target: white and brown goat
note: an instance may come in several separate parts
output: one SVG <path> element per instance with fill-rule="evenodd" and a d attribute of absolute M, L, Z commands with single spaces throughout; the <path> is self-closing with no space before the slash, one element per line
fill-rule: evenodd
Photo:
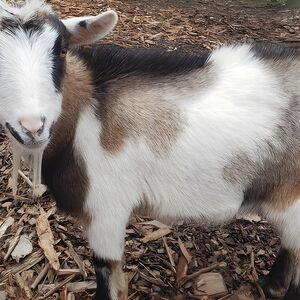
<path fill-rule="evenodd" d="M 130 50 L 111 45 L 74 48 L 95 41 L 109 33 L 117 22 L 116 14 L 110 11 L 95 17 L 75 18 L 60 22 L 49 6 L 39 1 L 31 1 L 20 7 L 12 7 L 1 1 L 0 7 L 0 118 L 12 141 L 27 151 L 44 150 L 42 172 L 44 180 L 61 210 L 85 221 L 87 237 L 94 252 L 97 281 L 97 300 L 117 299 L 123 288 L 121 265 L 126 224 L 134 210 L 147 207 L 147 213 L 153 217 L 173 220 L 184 219 L 218 223 L 232 219 L 237 213 L 256 212 L 265 217 L 277 227 L 282 239 L 282 248 L 269 274 L 263 281 L 264 290 L 269 296 L 293 300 L 300 299 L 300 51 L 294 48 L 282 48 L 278 46 L 261 46 L 247 44 L 221 47 L 209 53 L 184 54 L 175 52 L 166 53 L 153 50 Z"/>

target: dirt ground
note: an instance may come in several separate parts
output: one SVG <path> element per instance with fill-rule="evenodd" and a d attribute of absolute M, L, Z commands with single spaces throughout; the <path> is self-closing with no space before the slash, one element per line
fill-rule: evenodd
<path fill-rule="evenodd" d="M 145 299 L 207 299 L 199 291 L 199 278 L 194 274 L 199 270 L 220 272 L 224 279 L 230 295 L 245 290 L 248 294 L 245 299 L 264 299 L 257 288 L 256 277 L 267 274 L 279 248 L 279 239 L 273 229 L 264 220 L 239 220 L 222 227 L 201 227 L 191 224 L 182 224 L 169 227 L 141 216 L 132 218 L 127 230 L 124 270 L 129 284 L 128 299 L 132 300 Z M 11 161 L 8 142 L 0 128 L 0 300 L 5 291 L 8 299 L 92 299 L 95 275 L 91 263 L 91 252 L 76 221 L 56 211 L 54 203 L 47 194 L 37 202 L 32 202 L 29 186 L 24 179 L 20 181 L 18 201 L 13 201 L 10 181 Z M 247 1 L 197 0 L 157 0 L 124 1 L 112 0 L 62 1 L 52 0 L 53 7 L 61 17 L 95 14 L 108 8 L 116 9 L 120 17 L 119 25 L 111 36 L 102 42 L 106 43 L 111 42 L 130 47 L 162 47 L 168 50 L 199 51 L 203 49 L 212 49 L 224 43 L 244 41 L 264 41 L 283 42 L 297 44 L 300 40 L 300 10 L 290 10 L 278 1 L 250 1 L 250 6 Z M 50 268 L 48 262 L 38 244 L 36 225 L 39 216 L 43 214 L 42 209 L 46 212 L 54 239 L 55 249 L 59 254 L 60 272 L 55 272 Z M 24 233 L 33 246 L 27 256 L 16 261 L 10 254 Z M 242 299 L 224 295 L 218 299 Z M 4 224 L 10 224 L 4 233 Z"/>

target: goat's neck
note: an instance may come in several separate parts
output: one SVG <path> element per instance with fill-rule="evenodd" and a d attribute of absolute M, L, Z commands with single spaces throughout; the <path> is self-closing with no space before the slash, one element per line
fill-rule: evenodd
<path fill-rule="evenodd" d="M 60 116 L 53 129 L 53 134 L 50 143 L 45 152 L 45 159 L 52 157 L 56 153 L 62 151 L 66 145 L 70 145 L 73 141 L 75 134 L 76 126 L 81 112 L 84 108 L 91 100 L 93 92 L 92 82 L 90 74 L 82 62 L 78 57 L 71 55 L 67 55 L 66 60 L 66 71 L 62 86 L 62 93 L 63 97 L 62 104 L 62 111 Z"/>

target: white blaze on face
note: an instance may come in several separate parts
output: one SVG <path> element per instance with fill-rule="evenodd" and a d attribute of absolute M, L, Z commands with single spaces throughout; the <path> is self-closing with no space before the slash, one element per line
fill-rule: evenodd
<path fill-rule="evenodd" d="M 13 193 L 16 197 L 17 187 L 17 180 L 22 157 L 24 157 L 33 174 L 32 179 L 32 186 L 35 194 L 39 194 L 41 187 L 41 166 L 43 152 L 49 140 L 52 127 L 60 115 L 62 99 L 58 81 L 62 79 L 63 61 L 60 52 L 67 37 L 65 27 L 54 15 L 50 15 L 52 9 L 38 1 L 33 1 L 20 8 L 8 6 L 0 1 L 0 120 L 12 142 L 13 158 Z M 6 10 L 2 10 L 4 4 Z"/>
<path fill-rule="evenodd" d="M 64 59 L 66 48 L 95 42 L 110 32 L 117 23 L 117 14 L 113 11 L 109 11 L 94 17 L 88 17 L 72 18 L 62 22 L 54 15 L 50 6 L 39 0 L 30 0 L 20 7 L 13 7 L 0 0 L 0 122 L 5 128 L 13 144 L 14 171 L 13 176 L 14 194 L 16 194 L 18 173 L 22 156 L 26 159 L 33 172 L 33 189 L 39 193 L 41 178 L 41 165 L 43 152 L 49 140 L 53 126 L 61 113 L 62 97 L 60 89 L 64 73 Z"/>
<path fill-rule="evenodd" d="M 21 120 L 24 119 L 37 118 L 45 120 L 44 128 L 38 138 L 34 142 L 39 143 L 45 141 L 49 138 L 49 132 L 52 125 L 57 119 L 60 113 L 61 107 L 61 94 L 56 89 L 53 79 L 53 48 L 58 37 L 58 32 L 48 24 L 45 24 L 40 31 L 27 32 L 22 29 L 17 29 L 10 34 L 10 33 L 0 31 L 0 89 L 1 101 L 0 120 L 5 124 L 9 124 L 17 133 L 23 141 L 25 145 L 30 143 L 30 137 L 22 127 Z"/>

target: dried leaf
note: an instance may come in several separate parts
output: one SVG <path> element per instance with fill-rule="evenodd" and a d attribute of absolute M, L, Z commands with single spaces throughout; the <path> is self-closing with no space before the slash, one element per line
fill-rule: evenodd
<path fill-rule="evenodd" d="M 36 227 L 37 234 L 39 239 L 39 244 L 40 246 L 43 250 L 45 255 L 49 261 L 50 264 L 52 268 L 56 271 L 58 271 L 60 267 L 58 257 L 56 252 L 53 246 L 54 244 L 54 240 L 53 236 L 48 219 L 47 213 L 41 208 L 41 213 L 37 220 Z"/>
<path fill-rule="evenodd" d="M 187 250 L 183 242 L 179 239 L 178 238 L 178 242 L 181 252 L 184 256 L 187 262 L 188 265 L 192 260 L 192 257 Z"/>
<path fill-rule="evenodd" d="M 159 228 L 171 228 L 171 226 L 169 226 L 156 220 L 152 220 L 152 221 L 143 222 L 137 223 L 143 225 L 148 225 L 153 226 Z"/>
<path fill-rule="evenodd" d="M 240 215 L 236 218 L 241 219 L 253 222 L 259 222 L 261 221 L 261 217 L 256 214 L 242 214 L 244 215 Z"/>
<path fill-rule="evenodd" d="M 171 233 L 172 231 L 171 229 L 167 228 L 161 228 L 157 230 L 152 232 L 147 235 L 142 239 L 140 240 L 144 243 L 146 243 L 148 242 L 157 240 Z"/>
<path fill-rule="evenodd" d="M 170 262 L 173 268 L 174 273 L 176 272 L 175 268 L 176 264 L 175 263 L 172 255 L 174 252 L 168 245 L 165 237 L 163 237 L 163 242 L 166 249 L 167 254 Z"/>
<path fill-rule="evenodd" d="M 12 225 L 13 225 L 14 221 L 14 218 L 12 217 L 8 217 L 0 226 L 0 238 L 4 235 L 7 229 Z"/>
<path fill-rule="evenodd" d="M 88 290 L 92 290 L 96 289 L 96 282 L 92 281 L 84 281 L 80 282 L 71 282 L 66 284 L 66 286 L 68 291 L 77 293 L 81 291 Z"/>
<path fill-rule="evenodd" d="M 221 274 L 219 273 L 207 273 L 200 275 L 196 280 L 194 284 L 193 294 L 198 296 L 205 295 L 216 297 L 222 297 L 228 294 L 228 291 L 223 278 Z"/>
<path fill-rule="evenodd" d="M 188 263 L 184 255 L 181 255 L 179 259 L 179 260 L 176 271 L 176 280 L 179 287 L 181 284 L 182 279 L 187 275 L 188 267 Z"/>
<path fill-rule="evenodd" d="M 25 294 L 28 299 L 32 299 L 32 292 L 30 288 L 25 282 L 19 274 L 15 274 L 15 278 L 17 283 L 22 290 L 23 290 Z"/>

